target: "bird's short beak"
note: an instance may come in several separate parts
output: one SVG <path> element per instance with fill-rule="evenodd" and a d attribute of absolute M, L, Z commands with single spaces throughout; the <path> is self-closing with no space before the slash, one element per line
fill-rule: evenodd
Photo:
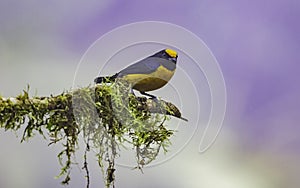
<path fill-rule="evenodd" d="M 177 57 L 175 57 L 170 59 L 175 62 L 177 61 Z"/>

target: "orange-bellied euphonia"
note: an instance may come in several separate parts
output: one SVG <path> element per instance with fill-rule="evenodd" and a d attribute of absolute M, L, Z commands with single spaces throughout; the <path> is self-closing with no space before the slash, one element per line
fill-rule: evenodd
<path fill-rule="evenodd" d="M 102 77 L 98 77 L 93 81 L 97 84 L 105 82 L 112 82 L 118 79 L 123 79 L 129 83 L 133 89 L 138 90 L 141 94 L 149 96 L 155 99 L 155 96 L 146 93 L 144 92 L 155 90 L 160 88 L 167 84 L 174 74 L 176 67 L 177 60 L 178 56 L 177 52 L 171 49 L 165 49 L 156 53 L 129 66 L 117 73 L 112 76 Z"/>

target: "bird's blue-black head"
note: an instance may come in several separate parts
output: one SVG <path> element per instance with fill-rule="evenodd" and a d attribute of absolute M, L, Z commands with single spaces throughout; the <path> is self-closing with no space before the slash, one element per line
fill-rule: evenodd
<path fill-rule="evenodd" d="M 157 57 L 166 59 L 171 61 L 175 63 L 176 64 L 178 56 L 177 52 L 171 49 L 166 49 L 162 50 L 151 56 L 152 57 Z"/>

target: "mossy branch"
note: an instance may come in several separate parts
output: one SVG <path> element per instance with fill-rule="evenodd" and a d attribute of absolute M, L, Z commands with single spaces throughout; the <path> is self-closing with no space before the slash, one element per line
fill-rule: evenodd
<path fill-rule="evenodd" d="M 114 187 L 114 183 L 115 159 L 119 151 L 119 145 L 126 143 L 132 144 L 136 151 L 137 167 L 140 169 L 154 160 L 162 147 L 165 149 L 170 143 L 169 139 L 174 131 L 168 130 L 165 126 L 165 121 L 168 115 L 183 119 L 180 112 L 176 106 L 169 102 L 162 100 L 134 96 L 128 90 L 126 84 L 114 83 L 109 85 L 99 85 L 82 88 L 55 96 L 45 97 L 30 97 L 28 93 L 29 88 L 15 98 L 4 98 L 0 96 L 0 128 L 16 131 L 25 126 L 22 138 L 22 141 L 27 140 L 36 133 L 49 136 L 50 141 L 49 145 L 57 143 L 63 143 L 64 149 L 58 155 L 59 161 L 62 166 L 61 171 L 58 177 L 65 176 L 62 184 L 68 184 L 70 180 L 70 173 L 73 157 L 78 146 L 78 135 L 82 134 L 86 144 L 83 168 L 86 172 L 87 176 L 87 187 L 89 187 L 89 173 L 87 159 L 87 153 L 93 148 L 98 158 L 98 162 L 105 177 L 106 183 L 106 187 Z"/>

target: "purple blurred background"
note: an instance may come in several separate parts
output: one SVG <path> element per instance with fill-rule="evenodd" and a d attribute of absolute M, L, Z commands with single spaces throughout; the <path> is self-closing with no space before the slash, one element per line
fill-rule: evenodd
<path fill-rule="evenodd" d="M 295 0 L 251 1 L 240 0 L 214 1 L 203 0 L 197 1 L 176 1 L 166 0 L 140 1 L 136 0 L 120 1 L 107 0 L 83 2 L 51 1 L 29 1 L 1 0 L 0 8 L 0 94 L 7 97 L 19 94 L 29 82 L 33 94 L 43 95 L 56 94 L 71 88 L 75 69 L 82 55 L 92 43 L 102 35 L 118 26 L 139 21 L 164 21 L 179 25 L 193 32 L 205 42 L 217 59 L 223 72 L 228 94 L 227 111 L 223 129 L 215 145 L 207 153 L 198 154 L 198 140 L 196 136 L 188 146 L 172 160 L 163 165 L 147 169 L 144 174 L 128 169 L 117 169 L 117 187 L 170 187 L 243 188 L 254 187 L 261 188 L 298 187 L 300 183 L 299 177 L 300 169 L 300 107 L 299 67 L 300 59 L 299 51 L 300 47 L 300 1 Z M 51 187 L 62 187 L 54 177 L 59 171 L 59 166 L 56 158 L 59 148 L 47 147 L 47 142 L 38 136 L 27 143 L 19 144 L 20 136 L 17 140 L 14 133 L 6 132 L 2 130 L 0 134 L 0 187 L 20 188 Z M 85 187 L 84 174 L 74 167 L 74 175 L 70 187 Z M 92 187 L 102 186 L 100 171 L 95 167 L 93 174 Z"/>

